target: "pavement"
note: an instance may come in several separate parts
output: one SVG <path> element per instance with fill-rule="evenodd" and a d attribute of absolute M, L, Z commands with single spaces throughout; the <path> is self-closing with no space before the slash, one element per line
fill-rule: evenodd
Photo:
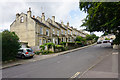
<path fill-rule="evenodd" d="M 94 45 L 97 43 L 94 43 L 94 44 L 82 47 L 74 49 L 61 52 L 53 54 L 43 55 L 34 55 L 34 57 L 30 59 L 29 58 L 27 59 L 18 59 L 15 61 L 8 62 L 4 63 L 2 63 L 2 67 L 0 67 L 1 69 L 10 68 L 8 67 L 18 66 L 19 65 L 28 63 L 37 61 L 42 60 L 49 58 L 50 58 L 61 55 L 69 53 L 75 51 L 89 47 Z"/>
<path fill-rule="evenodd" d="M 101 57 L 101 58 L 98 62 L 97 60 L 95 64 L 94 64 L 89 68 L 85 71 L 83 71 L 85 72 L 78 77 L 81 78 L 118 78 L 118 54 L 120 54 L 116 51 L 117 52 L 114 52 L 103 57 Z"/>
<path fill-rule="evenodd" d="M 92 77 L 96 78 L 98 77 L 96 76 L 104 78 L 110 77 L 108 78 L 116 78 L 117 76 L 117 70 L 118 72 L 117 63 L 117 52 L 111 48 L 110 44 L 104 44 L 106 45 L 100 44 L 95 44 L 97 45 L 90 46 L 86 48 L 83 49 L 70 52 L 67 54 L 62 55 L 54 57 L 41 60 L 38 60 L 34 62 L 27 63 L 20 65 L 7 68 L 2 69 L 2 77 L 5 78 L 94 78 Z"/>

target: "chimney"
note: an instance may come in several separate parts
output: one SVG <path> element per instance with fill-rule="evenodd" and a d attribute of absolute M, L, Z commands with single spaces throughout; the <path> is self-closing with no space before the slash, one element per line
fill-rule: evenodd
<path fill-rule="evenodd" d="M 55 16 L 52 16 L 52 22 L 55 22 Z"/>
<path fill-rule="evenodd" d="M 35 18 L 35 15 L 33 15 L 33 18 Z"/>
<path fill-rule="evenodd" d="M 67 27 L 69 27 L 69 22 L 67 22 Z"/>
<path fill-rule="evenodd" d="M 30 18 L 31 16 L 31 8 L 29 6 L 29 11 L 27 11 L 27 18 Z"/>
<path fill-rule="evenodd" d="M 18 12 L 16 15 L 16 21 L 20 15 Z"/>
<path fill-rule="evenodd" d="M 45 17 L 44 13 L 42 13 L 42 17 L 40 18 L 42 18 L 42 22 L 45 21 Z"/>
<path fill-rule="evenodd" d="M 61 21 L 62 26 L 63 25 L 63 21 Z"/>

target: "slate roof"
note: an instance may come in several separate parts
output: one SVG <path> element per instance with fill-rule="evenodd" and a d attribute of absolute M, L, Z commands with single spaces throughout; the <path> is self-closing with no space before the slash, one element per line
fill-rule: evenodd
<path fill-rule="evenodd" d="M 41 22 L 37 19 L 32 17 L 32 19 L 36 22 L 40 23 L 40 24 L 49 28 L 51 28 L 45 24 Z"/>
<path fill-rule="evenodd" d="M 59 29 L 61 29 L 51 23 L 49 22 L 48 22 L 50 25 Z"/>
<path fill-rule="evenodd" d="M 56 24 L 60 26 L 61 28 L 68 29 L 64 27 L 60 24 L 61 23 L 56 22 Z"/>

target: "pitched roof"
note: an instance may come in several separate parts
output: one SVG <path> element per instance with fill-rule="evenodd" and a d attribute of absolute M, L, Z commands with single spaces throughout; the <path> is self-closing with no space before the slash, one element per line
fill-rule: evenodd
<path fill-rule="evenodd" d="M 50 27 L 45 24 L 41 22 L 37 19 L 32 17 L 32 19 L 36 22 L 37 22 L 42 25 L 47 27 L 50 28 Z"/>
<path fill-rule="evenodd" d="M 62 28 L 67 29 L 67 28 L 62 26 L 60 23 L 56 22 L 57 26 L 58 25 Z"/>
<path fill-rule="evenodd" d="M 50 25 L 59 29 L 61 29 L 51 23 L 49 22 L 48 22 Z"/>

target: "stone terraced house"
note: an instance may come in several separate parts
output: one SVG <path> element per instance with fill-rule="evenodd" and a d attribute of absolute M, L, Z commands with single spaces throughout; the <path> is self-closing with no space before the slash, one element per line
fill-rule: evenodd
<path fill-rule="evenodd" d="M 29 48 L 30 47 L 36 47 L 34 46 L 38 47 L 43 44 L 46 43 L 51 42 L 56 44 L 60 44 L 60 42 L 74 42 L 76 37 L 79 36 L 85 37 L 86 35 L 87 34 L 81 31 L 76 29 L 77 28 L 70 27 L 69 22 L 65 26 L 63 22 L 60 23 L 55 21 L 55 16 L 52 16 L 52 19 L 48 18 L 49 19 L 45 20 L 45 16 L 43 12 L 41 17 L 37 16 L 36 19 L 34 15 L 32 16 L 31 8 L 29 8 L 29 11 L 28 9 L 27 14 L 23 13 L 19 14 L 19 13 L 16 14 L 16 18 L 14 22 L 10 25 L 10 30 L 11 32 L 15 32 L 18 36 L 20 40 L 20 42 L 27 43 L 28 43 Z"/>

